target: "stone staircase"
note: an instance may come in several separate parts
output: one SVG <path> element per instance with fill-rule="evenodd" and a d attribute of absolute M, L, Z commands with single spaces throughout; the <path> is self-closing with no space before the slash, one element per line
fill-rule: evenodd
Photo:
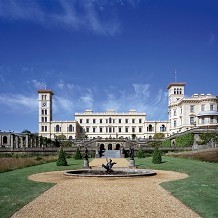
<path fill-rule="evenodd" d="M 106 151 L 102 154 L 105 155 L 101 157 L 103 158 L 120 158 L 121 157 L 120 152 L 120 150 L 104 150 Z"/>

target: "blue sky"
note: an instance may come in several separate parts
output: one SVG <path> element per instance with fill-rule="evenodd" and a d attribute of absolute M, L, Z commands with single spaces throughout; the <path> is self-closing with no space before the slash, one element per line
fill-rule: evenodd
<path fill-rule="evenodd" d="M 123 112 L 133 109 L 147 114 L 147 120 L 167 120 L 167 88 L 168 84 L 175 81 L 174 73 L 176 68 L 176 82 L 186 82 L 186 95 L 190 96 L 195 93 L 209 93 L 217 95 L 218 51 L 218 1 L 186 0 L 140 0 L 86 0 L 0 0 L 0 130 L 20 131 L 27 129 L 33 132 L 38 132 L 38 101 L 37 90 L 46 87 L 54 91 L 54 120 L 74 120 L 74 112 L 82 112 L 86 109 L 91 109 L 96 112 L 101 112 L 107 109 L 114 109 L 119 112 Z"/>

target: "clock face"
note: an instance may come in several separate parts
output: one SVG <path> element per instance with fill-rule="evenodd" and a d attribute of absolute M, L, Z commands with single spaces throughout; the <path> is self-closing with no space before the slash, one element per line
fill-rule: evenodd
<path fill-rule="evenodd" d="M 42 102 L 42 107 L 45 107 L 46 106 L 46 102 Z"/>

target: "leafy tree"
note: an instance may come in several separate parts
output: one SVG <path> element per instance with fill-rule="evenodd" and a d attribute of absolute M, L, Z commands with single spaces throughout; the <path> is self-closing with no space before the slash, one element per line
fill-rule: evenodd
<path fill-rule="evenodd" d="M 165 137 L 164 133 L 155 133 L 153 137 L 153 139 L 161 139 L 165 138 Z"/>
<path fill-rule="evenodd" d="M 63 134 L 56 136 L 56 139 L 59 140 L 66 140 L 66 136 Z"/>
<path fill-rule="evenodd" d="M 78 147 L 76 151 L 75 158 L 74 156 L 75 160 L 82 159 L 82 157 L 79 147 Z"/>
<path fill-rule="evenodd" d="M 194 134 L 192 133 L 186 133 L 180 136 L 176 137 L 176 146 L 181 147 L 185 147 L 192 146 L 194 142 Z"/>
<path fill-rule="evenodd" d="M 158 148 L 157 146 L 156 146 L 153 153 L 152 163 L 156 164 L 160 164 L 162 161 L 161 153 Z"/>
<path fill-rule="evenodd" d="M 66 160 L 65 153 L 62 147 L 60 147 L 59 155 L 58 158 L 57 163 L 56 161 L 57 166 L 67 166 L 68 164 Z"/>

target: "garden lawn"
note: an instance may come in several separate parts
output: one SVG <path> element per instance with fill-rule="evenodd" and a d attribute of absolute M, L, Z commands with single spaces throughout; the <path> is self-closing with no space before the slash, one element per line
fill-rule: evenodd
<path fill-rule="evenodd" d="M 44 183 L 36 182 L 28 180 L 28 176 L 37 173 L 53 171 L 59 171 L 68 169 L 72 169 L 81 168 L 83 165 L 83 160 L 76 160 L 72 159 L 67 159 L 69 166 L 56 166 L 56 162 L 53 162 L 35 166 L 24 168 L 2 173 L 0 173 L 0 217 L 3 218 L 9 217 L 15 213 L 18 210 L 44 192 L 53 186 L 55 184 L 48 183 Z"/>
<path fill-rule="evenodd" d="M 166 170 L 181 172 L 190 175 L 187 179 L 163 183 L 160 185 L 164 188 L 171 192 L 176 197 L 203 217 L 212 217 L 210 218 L 218 217 L 217 207 L 218 197 L 218 174 L 217 163 L 199 162 L 201 161 L 187 159 L 168 157 L 163 157 L 163 164 L 152 164 L 152 158 L 135 159 L 138 166 L 138 168 L 144 168 Z M 50 183 L 41 183 L 28 180 L 28 176 L 37 173 L 53 171 L 57 171 L 80 168 L 83 166 L 83 160 L 67 159 L 69 166 L 63 167 L 58 167 L 55 162 L 34 166 L 3 173 L 0 173 L 0 214 L 1 218 L 9 217 L 26 204 L 54 185 Z M 168 199 L 162 199 L 166 201 Z"/>
<path fill-rule="evenodd" d="M 159 164 L 152 164 L 152 158 L 146 158 L 140 159 L 136 158 L 136 164 L 138 168 L 147 168 L 161 170 L 167 170 L 180 172 L 185 173 L 189 175 L 189 177 L 185 179 L 176 181 L 162 183 L 161 186 L 170 192 L 177 198 L 201 216 L 207 218 L 213 218 L 218 217 L 217 203 L 218 201 L 218 164 L 216 163 L 203 162 L 196 160 L 168 157 L 163 157 L 163 163 Z M 163 199 L 163 200 L 167 201 L 167 199 Z"/>

